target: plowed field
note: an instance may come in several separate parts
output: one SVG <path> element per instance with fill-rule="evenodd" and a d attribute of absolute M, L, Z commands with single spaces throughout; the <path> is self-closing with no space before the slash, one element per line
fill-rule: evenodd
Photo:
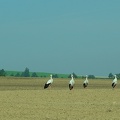
<path fill-rule="evenodd" d="M 112 80 L 89 80 L 89 84 L 87 88 L 85 90 L 82 86 L 83 80 L 81 79 L 76 79 L 74 89 L 70 91 L 68 88 L 68 85 L 69 79 L 54 79 L 54 81 L 52 87 L 45 90 L 43 88 L 44 84 L 47 80 L 47 78 L 42 79 L 42 78 L 33 79 L 17 78 L 19 79 L 11 78 L 0 78 L 0 119 L 3 120 L 120 120 L 120 89 L 119 80 L 115 89 L 114 90 L 112 89 L 111 84 Z"/>

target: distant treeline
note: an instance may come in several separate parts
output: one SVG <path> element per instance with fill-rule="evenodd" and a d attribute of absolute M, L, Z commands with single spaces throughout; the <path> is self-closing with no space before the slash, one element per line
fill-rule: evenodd
<path fill-rule="evenodd" d="M 11 72 L 6 71 L 3 69 L 0 70 L 0 76 L 5 76 L 20 77 L 49 77 L 50 74 L 54 75 L 53 76 L 53 78 L 71 78 L 71 74 L 59 74 L 45 73 L 44 74 L 42 73 L 30 72 L 28 68 L 26 67 L 24 71 L 22 72 L 16 72 L 18 71 L 14 72 L 10 71 Z M 73 71 L 72 75 L 73 73 L 74 78 L 85 78 L 85 76 L 80 76 L 76 75 Z M 88 78 L 90 79 L 94 79 L 97 78 L 93 75 L 88 75 Z M 114 78 L 114 75 L 111 73 L 109 73 L 108 78 Z M 120 78 L 120 73 L 115 75 L 117 75 L 117 78 Z"/>
<path fill-rule="evenodd" d="M 24 71 L 23 72 L 15 71 L 5 71 L 4 69 L 0 70 L 0 76 L 5 76 L 18 77 L 49 77 L 50 75 L 51 74 L 52 74 L 53 78 L 68 78 L 69 75 L 67 74 L 58 74 L 48 73 L 36 72 L 30 72 L 28 68 L 26 67 Z M 75 78 L 76 77 L 78 76 L 74 74 Z"/>
<path fill-rule="evenodd" d="M 6 76 L 19 77 L 49 77 L 50 75 L 51 74 L 52 74 L 53 78 L 71 78 L 71 74 L 60 74 L 47 73 L 42 73 L 36 72 L 38 73 L 34 72 L 30 72 L 28 68 L 26 67 L 24 71 L 22 72 L 12 71 L 14 72 L 10 71 L 5 71 L 4 69 L 0 70 L 0 76 Z M 78 76 L 74 73 L 72 73 L 74 77 L 74 78 L 78 78 Z"/>

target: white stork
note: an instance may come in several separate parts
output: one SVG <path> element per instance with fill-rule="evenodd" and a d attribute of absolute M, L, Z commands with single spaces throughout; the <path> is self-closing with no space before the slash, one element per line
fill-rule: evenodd
<path fill-rule="evenodd" d="M 112 82 L 112 87 L 114 88 L 117 84 L 117 79 L 116 75 L 113 76 L 115 77 L 114 80 Z"/>
<path fill-rule="evenodd" d="M 72 90 L 75 83 L 74 79 L 73 78 L 73 74 L 71 74 L 71 78 L 72 78 L 69 82 L 69 89 Z"/>
<path fill-rule="evenodd" d="M 49 87 L 49 85 L 50 87 L 53 82 L 52 75 L 50 75 L 50 79 L 45 83 L 44 88 L 45 89 Z"/>
<path fill-rule="evenodd" d="M 85 89 L 88 85 L 89 81 L 88 80 L 88 76 L 86 74 L 86 78 L 84 82 L 83 81 L 83 86 Z"/>

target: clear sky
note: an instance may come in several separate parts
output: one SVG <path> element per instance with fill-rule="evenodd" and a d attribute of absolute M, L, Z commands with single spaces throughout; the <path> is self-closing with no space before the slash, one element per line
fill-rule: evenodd
<path fill-rule="evenodd" d="M 13 70 L 24 71 L 27 66 L 31 72 L 40 72 L 63 73 L 70 73 L 74 72 L 79 75 L 85 75 L 106 76 L 111 72 L 114 74 L 116 73 L 120 73 L 120 24 L 120 0 L 0 0 L 0 69 L 9 70 Z"/>

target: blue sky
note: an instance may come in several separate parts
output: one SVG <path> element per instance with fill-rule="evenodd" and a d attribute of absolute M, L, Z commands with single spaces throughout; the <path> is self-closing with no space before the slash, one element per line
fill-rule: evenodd
<path fill-rule="evenodd" d="M 116 73 L 120 73 L 119 67 L 120 61 L 119 49 L 120 45 L 120 0 L 64 0 L 0 0 L 0 57 L 1 55 L 0 64 L 0 69 L 24 71 L 25 68 L 28 67 L 30 71 L 37 72 L 65 73 L 70 73 L 74 72 L 79 75 L 88 75 L 92 74 L 98 76 L 107 76 L 111 71 L 114 75 Z"/>

